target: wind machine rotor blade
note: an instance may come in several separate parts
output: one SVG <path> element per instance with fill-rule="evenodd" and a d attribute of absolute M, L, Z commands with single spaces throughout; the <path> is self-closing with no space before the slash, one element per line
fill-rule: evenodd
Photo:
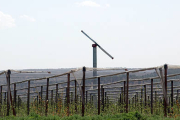
<path fill-rule="evenodd" d="M 99 45 L 97 44 L 98 47 L 111 58 L 114 59 L 114 57 L 113 57 L 107 52 Z"/>
<path fill-rule="evenodd" d="M 82 30 L 80 31 L 92 41 L 105 53 L 111 58 L 114 59 L 111 55 L 107 52 L 97 43 L 91 38 Z"/>
<path fill-rule="evenodd" d="M 91 38 L 82 30 L 80 31 L 86 36 L 97 45 L 99 45 Z"/>

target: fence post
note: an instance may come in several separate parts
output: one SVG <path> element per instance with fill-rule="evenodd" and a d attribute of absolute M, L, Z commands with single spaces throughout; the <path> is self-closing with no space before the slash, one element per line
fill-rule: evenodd
<path fill-rule="evenodd" d="M 98 77 L 98 116 L 100 113 L 100 77 Z"/>
<path fill-rule="evenodd" d="M 142 114 L 142 110 L 143 100 L 143 89 L 141 89 L 141 103 L 140 101 L 141 105 L 141 112 Z"/>
<path fill-rule="evenodd" d="M 51 90 L 51 105 L 53 105 L 53 90 Z"/>
<path fill-rule="evenodd" d="M 146 93 L 146 85 L 144 85 L 144 104 L 146 109 L 146 101 L 147 103 L 146 96 L 147 98 Z"/>
<path fill-rule="evenodd" d="M 145 112 L 146 110 L 146 104 L 147 102 L 146 97 L 147 99 L 146 92 L 146 85 L 144 85 L 144 96 L 145 108 Z"/>
<path fill-rule="evenodd" d="M 82 116 L 84 116 L 85 102 L 85 77 L 86 67 L 83 67 L 83 84 L 82 88 L 83 86 L 82 93 L 83 93 L 82 100 Z"/>
<path fill-rule="evenodd" d="M 56 103 L 56 113 L 58 110 L 58 84 L 56 84 L 56 101 L 55 99 Z"/>
<path fill-rule="evenodd" d="M 179 104 L 179 91 L 177 89 L 177 101 Z"/>
<path fill-rule="evenodd" d="M 77 113 L 77 90 L 76 85 L 77 87 L 77 81 L 75 79 L 75 110 Z"/>
<path fill-rule="evenodd" d="M 29 115 L 29 109 L 30 97 L 30 79 L 28 82 L 28 88 L 27 101 L 27 115 Z"/>
<path fill-rule="evenodd" d="M 121 101 L 122 98 L 121 97 L 122 94 L 120 92 L 119 101 L 119 106 L 122 104 Z"/>
<path fill-rule="evenodd" d="M 126 113 L 128 113 L 128 96 L 129 84 L 129 72 L 127 72 L 127 79 L 126 86 L 127 84 L 126 89 Z"/>
<path fill-rule="evenodd" d="M 135 96 L 135 108 L 136 110 L 136 105 L 137 99 L 135 94 Z"/>
<path fill-rule="evenodd" d="M 4 102 L 6 102 L 7 98 L 7 92 L 5 92 L 4 95 Z"/>
<path fill-rule="evenodd" d="M 41 109 L 42 107 L 42 103 L 43 99 L 42 94 L 43 96 L 43 86 L 41 86 Z"/>
<path fill-rule="evenodd" d="M 48 98 L 49 85 L 49 78 L 47 78 L 47 82 L 46 93 L 46 99 L 45 101 L 46 105 L 45 114 L 47 117 L 48 109 L 48 101 L 49 103 Z"/>
<path fill-rule="evenodd" d="M 10 77 L 11 71 L 9 69 L 6 76 L 7 80 L 7 116 L 9 116 L 10 102 L 10 92 L 11 94 L 10 85 Z"/>
<path fill-rule="evenodd" d="M 68 77 L 67 82 L 67 92 L 66 90 L 67 94 L 66 96 L 67 98 L 67 114 L 69 117 L 69 109 L 70 97 L 69 92 L 70 94 L 70 73 L 68 73 L 67 76 Z"/>
<path fill-rule="evenodd" d="M 154 105 L 155 109 L 156 114 L 157 112 L 157 91 L 155 91 L 155 107 Z"/>
<path fill-rule="evenodd" d="M 153 79 L 151 79 L 151 114 L 153 114 Z"/>
<path fill-rule="evenodd" d="M 101 95 L 102 107 L 102 111 L 104 111 L 104 89 L 102 84 L 101 89 Z"/>
<path fill-rule="evenodd" d="M 123 103 L 126 103 L 126 96 L 125 98 L 126 92 L 126 81 L 124 81 L 124 98 L 123 96 L 124 100 Z"/>
<path fill-rule="evenodd" d="M 1 110 L 2 106 L 1 108 L 2 104 L 2 86 L 0 86 L 0 113 L 1 113 Z M 3 114 L 0 114 L 1 116 Z"/>
<path fill-rule="evenodd" d="M 136 98 L 137 105 L 137 109 L 139 112 L 139 104 L 138 100 L 139 96 L 138 98 L 138 92 L 136 92 L 136 94 L 137 100 Z"/>
<path fill-rule="evenodd" d="M 173 107 L 173 81 L 171 81 L 171 107 Z"/>
<path fill-rule="evenodd" d="M 107 92 L 105 92 L 105 107 L 107 103 Z"/>
<path fill-rule="evenodd" d="M 164 78 L 165 88 L 166 94 L 164 96 L 164 116 L 167 117 L 167 71 L 168 67 L 166 63 L 164 66 Z"/>
<path fill-rule="evenodd" d="M 157 101 L 157 91 L 155 91 L 155 104 Z"/>

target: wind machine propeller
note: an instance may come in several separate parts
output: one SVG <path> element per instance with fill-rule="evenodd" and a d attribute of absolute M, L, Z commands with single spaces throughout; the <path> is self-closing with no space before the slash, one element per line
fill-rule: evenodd
<path fill-rule="evenodd" d="M 112 59 L 114 59 L 114 57 L 113 57 L 107 52 L 95 41 L 91 38 L 82 30 L 80 31 L 86 36 L 93 42 L 95 43 L 93 45 L 92 43 L 93 51 L 93 68 L 98 68 L 97 67 L 97 46 L 105 53 Z M 93 71 L 93 76 L 97 76 L 97 70 L 95 69 Z"/>

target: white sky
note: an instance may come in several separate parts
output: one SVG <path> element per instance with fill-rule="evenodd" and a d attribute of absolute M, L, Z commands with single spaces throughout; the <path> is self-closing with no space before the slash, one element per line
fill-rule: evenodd
<path fill-rule="evenodd" d="M 114 60 L 111 59 L 98 48 L 98 67 L 152 67 L 161 65 L 166 63 L 171 64 L 179 64 L 180 60 L 180 0 L 99 0 L 94 0 L 90 1 L 82 0 L 0 0 L 0 66 L 0 70 L 9 69 L 47 68 L 83 67 L 82 66 L 92 67 L 92 42 L 79 31 L 83 30 L 91 37 L 95 40 L 108 52 L 114 57 Z"/>

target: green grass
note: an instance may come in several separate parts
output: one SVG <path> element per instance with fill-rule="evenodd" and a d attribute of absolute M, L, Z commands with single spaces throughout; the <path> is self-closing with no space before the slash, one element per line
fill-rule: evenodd
<path fill-rule="evenodd" d="M 41 116 L 35 113 L 31 113 L 29 116 L 17 117 L 12 116 L 4 117 L 0 118 L 0 120 L 13 120 L 11 119 L 16 120 L 174 120 L 174 118 L 169 118 L 169 117 L 167 118 L 157 115 L 150 116 L 141 114 L 137 112 L 132 112 L 128 113 L 125 113 L 112 115 L 108 114 L 106 115 L 100 114 L 102 115 L 86 116 L 83 117 L 79 115 L 75 115 L 77 114 L 67 117 L 60 117 L 57 115 L 50 115 L 46 117 L 47 116 Z M 179 118 L 176 118 L 176 120 L 180 120 L 180 116 Z"/>
<path fill-rule="evenodd" d="M 78 100 L 77 107 L 77 113 L 75 110 L 75 102 L 71 103 L 69 107 L 70 115 L 71 116 L 67 117 L 67 108 L 65 104 L 64 105 L 60 98 L 57 104 L 53 103 L 52 106 L 49 102 L 48 109 L 48 115 L 46 118 L 45 113 L 45 103 L 46 102 L 42 101 L 42 106 L 41 104 L 37 104 L 37 102 L 34 102 L 30 104 L 30 114 L 31 115 L 27 116 L 27 106 L 26 102 L 22 102 L 21 105 L 16 107 L 16 116 L 15 118 L 12 114 L 12 109 L 10 109 L 10 116 L 6 116 L 7 112 L 7 106 L 5 102 L 1 107 L 0 118 L 0 120 L 12 120 L 10 119 L 18 120 L 173 120 L 175 119 L 180 120 L 180 113 L 179 109 L 180 109 L 178 101 L 173 108 L 169 107 L 170 113 L 168 113 L 168 117 L 166 118 L 164 117 L 164 113 L 163 104 L 158 102 L 154 102 L 153 109 L 154 113 L 152 116 L 150 112 L 151 111 L 150 106 L 147 105 L 146 107 L 138 102 L 136 106 L 133 104 L 129 104 L 129 113 L 122 113 L 125 112 L 125 104 L 121 104 L 109 102 L 105 107 L 103 112 L 101 108 L 101 114 L 97 115 L 98 111 L 97 108 L 98 107 L 93 105 L 88 102 L 85 107 L 85 116 L 81 118 L 81 109 L 82 107 L 80 102 Z"/>

